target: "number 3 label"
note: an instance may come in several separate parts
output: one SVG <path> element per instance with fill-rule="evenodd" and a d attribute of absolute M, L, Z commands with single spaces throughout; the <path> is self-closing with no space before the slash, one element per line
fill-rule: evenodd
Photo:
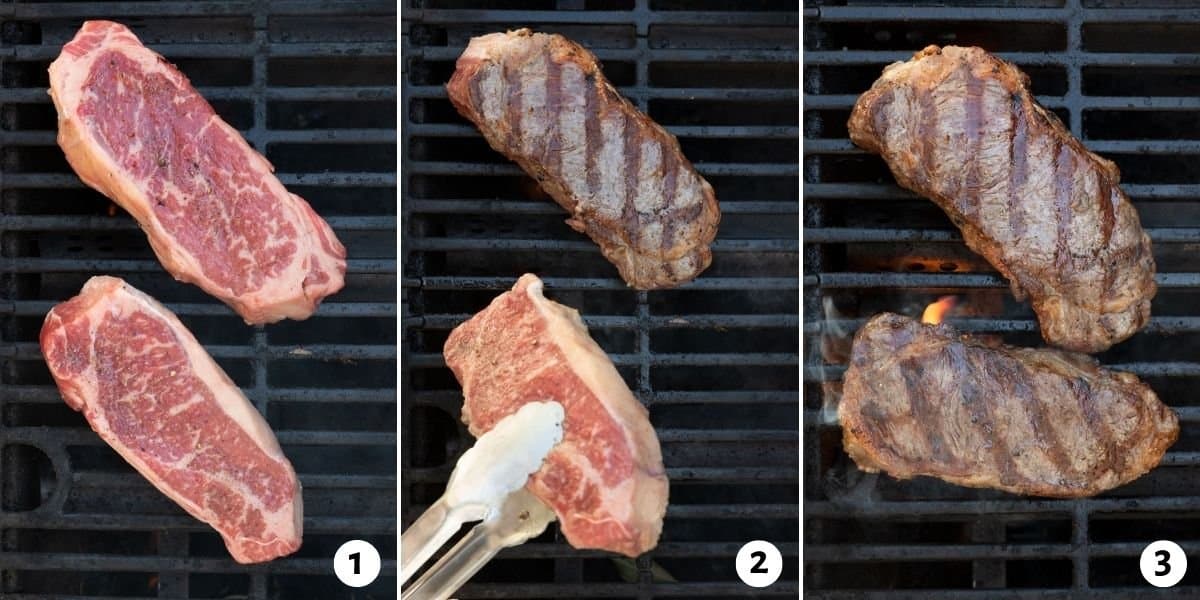
<path fill-rule="evenodd" d="M 778 548 L 769 542 L 761 540 L 755 540 L 744 545 L 739 551 L 735 559 L 736 572 L 743 582 L 752 587 L 761 588 L 769 586 L 779 579 L 782 569 L 782 557 Z"/>
<path fill-rule="evenodd" d="M 1165 588 L 1175 586 L 1184 576 L 1187 569 L 1187 557 L 1179 545 L 1171 541 L 1159 540 L 1150 544 L 1143 550 L 1140 560 L 1140 569 L 1143 576 L 1149 583 L 1157 587 Z"/>

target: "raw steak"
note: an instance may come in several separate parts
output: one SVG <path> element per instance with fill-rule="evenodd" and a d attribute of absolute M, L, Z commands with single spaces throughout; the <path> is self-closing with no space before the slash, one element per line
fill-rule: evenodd
<path fill-rule="evenodd" d="M 543 298 L 543 284 L 535 275 L 525 274 L 511 291 L 501 294 L 487 308 L 453 330 L 444 347 L 445 360 L 463 387 L 465 399 L 462 416 L 473 435 L 479 436 L 528 401 L 557 400 L 565 409 L 563 441 L 550 452 L 542 468 L 530 478 L 527 488 L 556 512 L 566 539 L 576 548 L 599 548 L 635 557 L 657 545 L 668 496 L 668 483 L 663 467 L 659 442 L 642 404 L 634 397 L 603 350 L 589 336 L 577 311 Z"/>
<path fill-rule="evenodd" d="M 125 208 L 140 223 L 161 263 L 177 279 L 195 284 L 231 306 L 249 323 L 270 323 L 284 318 L 305 319 L 313 313 L 321 300 L 342 288 L 345 269 L 345 250 L 329 227 L 302 198 L 288 192 L 272 173 L 274 168 L 216 113 L 173 65 L 143 45 L 125 26 L 107 21 L 88 21 L 49 68 L 52 97 L 58 112 L 59 144 L 81 179 Z"/>
<path fill-rule="evenodd" d="M 566 224 L 590 237 L 629 285 L 638 289 L 669 288 L 692 280 L 709 266 L 712 259 L 710 246 L 716 234 L 721 213 L 713 190 L 682 153 L 677 139 L 620 95 L 602 73 L 597 60 L 588 50 L 560 35 L 539 34 L 525 29 L 473 38 L 457 62 L 455 73 L 446 88 L 450 99 L 459 112 L 477 125 L 492 148 L 513 160 L 538 181 L 544 191 L 571 214 Z"/>
<path fill-rule="evenodd" d="M 93 277 L 78 296 L 53 308 L 46 317 L 40 338 L 43 354 L 67 404 L 84 415 L 98 435 L 161 491 L 195 517 L 213 526 L 222 536 L 230 553 L 240 563 L 262 562 L 294 552 L 300 547 L 302 530 L 301 486 L 267 423 L 176 317 L 155 300 L 114 277 Z"/>

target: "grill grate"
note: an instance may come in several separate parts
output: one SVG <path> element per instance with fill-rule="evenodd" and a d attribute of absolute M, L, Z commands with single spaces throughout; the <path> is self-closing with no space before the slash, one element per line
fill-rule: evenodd
<path fill-rule="evenodd" d="M 550 297 L 580 309 L 592 333 L 649 411 L 661 441 L 672 489 L 663 538 L 656 550 L 623 568 L 606 553 L 570 549 L 553 526 L 544 536 L 501 554 L 458 593 L 460 598 L 592 598 L 741 597 L 752 591 L 734 575 L 733 558 L 741 544 L 756 537 L 776 542 L 786 558 L 782 580 L 755 597 L 795 597 L 798 592 L 798 508 L 797 305 L 797 46 L 798 12 L 778 3 L 690 3 L 662 0 L 485 2 L 428 0 L 406 7 L 402 22 L 403 204 L 403 394 L 402 525 L 407 525 L 442 492 L 452 464 L 472 440 L 458 420 L 462 392 L 442 361 L 441 348 L 450 330 L 528 271 L 544 278 Z M 628 289 L 593 243 L 566 227 L 563 212 L 514 166 L 490 149 L 474 127 L 455 113 L 442 87 L 470 36 L 519 27 L 562 33 L 592 49 L 619 90 L 679 137 L 685 152 L 715 187 L 724 215 L 712 267 L 696 281 L 676 290 L 646 293 Z M 657 563 L 678 581 L 656 581 L 651 568 Z"/>
<path fill-rule="evenodd" d="M 345 597 L 346 590 L 332 574 L 328 558 L 348 537 L 370 540 L 384 554 L 383 576 L 365 591 L 375 598 L 395 596 L 396 250 L 395 5 L 390 2 L 327 3 L 303 0 L 290 2 L 0 3 L 0 232 L 0 444 L 3 475 L 0 514 L 0 596 L 15 600 L 52 598 L 246 598 Z M 48 64 L 86 18 L 109 18 L 129 24 L 146 44 L 178 64 L 214 107 L 274 163 L 285 186 L 308 199 L 335 229 L 351 255 L 346 286 L 307 321 L 252 328 L 199 289 L 174 282 L 157 263 L 136 224 L 76 179 L 56 146 L 54 110 L 46 93 Z M 294 556 L 250 568 L 230 560 L 218 536 L 160 495 L 89 430 L 83 418 L 62 404 L 36 346 L 42 317 L 52 305 L 72 295 L 91 274 L 119 274 L 173 309 L 271 422 L 305 489 L 305 546 Z"/>
<path fill-rule="evenodd" d="M 1133 3 L 1116 0 L 1037 0 L 1028 2 L 946 2 L 947 6 L 914 7 L 872 2 L 823 2 L 806 10 L 804 149 L 805 212 L 804 297 L 810 319 L 805 323 L 806 588 L 817 598 L 1130 598 L 1162 596 L 1142 581 L 1137 559 L 1146 543 L 1173 538 L 1190 553 L 1199 549 L 1194 531 L 1200 501 L 1193 483 L 1200 463 L 1194 427 L 1200 417 L 1190 392 L 1200 374 L 1195 358 L 1200 322 L 1195 309 L 1200 280 L 1193 261 L 1200 205 L 1200 181 L 1196 177 L 1199 101 L 1193 88 L 1200 74 L 1189 42 L 1200 29 L 1200 14 L 1190 2 Z M 1094 499 L 1070 501 L 1021 498 L 996 492 L 967 490 L 929 479 L 905 482 L 859 473 L 843 452 L 830 407 L 836 399 L 850 334 L 874 313 L 889 310 L 914 315 L 939 296 L 953 293 L 966 300 L 967 312 L 950 320 L 962 329 L 1000 335 L 1014 345 L 1042 345 L 1031 309 L 1010 299 L 1003 279 L 961 244 L 961 236 L 933 204 L 896 187 L 881 159 L 856 150 L 847 138 L 845 123 L 857 94 L 866 90 L 884 66 L 930 43 L 983 46 L 1020 65 L 1032 76 L 1034 92 L 1093 150 L 1115 161 L 1154 243 L 1160 288 L 1151 325 L 1132 339 L 1099 356 L 1101 362 L 1141 375 L 1181 417 L 1183 432 L 1161 467 L 1137 481 Z M 1174 593 L 1194 596 L 1198 579 L 1188 575 Z"/>

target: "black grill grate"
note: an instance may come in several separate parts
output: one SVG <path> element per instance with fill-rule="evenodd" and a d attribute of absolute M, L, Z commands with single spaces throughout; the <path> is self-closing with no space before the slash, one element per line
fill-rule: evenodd
<path fill-rule="evenodd" d="M 785 571 L 780 581 L 756 597 L 793 598 L 798 592 L 798 496 L 797 315 L 798 12 L 782 3 L 675 2 L 666 0 L 485 2 L 430 0 L 407 5 L 402 20 L 403 204 L 403 401 L 402 526 L 408 524 L 441 493 L 452 464 L 472 440 L 458 421 L 462 392 L 442 361 L 441 348 L 448 331 L 530 271 L 544 277 L 550 297 L 579 309 L 597 340 L 650 411 L 661 441 L 672 486 L 664 536 L 658 548 L 624 569 L 606 553 L 573 550 L 554 531 L 499 556 L 457 595 L 461 598 L 653 598 L 743 597 L 753 592 L 734 575 L 733 557 L 743 542 L 758 538 L 773 540 L 784 552 Z M 646 293 L 627 289 L 593 243 L 566 227 L 562 211 L 513 165 L 490 149 L 475 128 L 453 111 L 442 87 L 470 36 L 520 27 L 562 33 L 594 50 L 619 90 L 682 139 L 683 150 L 715 187 L 724 214 L 713 266 L 696 281 L 676 290 Z M 678 581 L 654 581 L 655 562 Z"/>
<path fill-rule="evenodd" d="M 1196 313 L 1200 279 L 1193 257 L 1200 230 L 1200 181 L 1197 177 L 1200 102 L 1194 90 L 1200 74 L 1193 52 L 1200 16 L 1196 2 L 1096 0 L 986 1 L 915 7 L 873 2 L 820 2 L 806 10 L 804 91 L 805 271 L 805 431 L 806 588 L 818 598 L 1159 598 L 1166 592 L 1148 587 L 1137 569 L 1142 547 L 1155 539 L 1174 539 L 1192 554 L 1199 549 L 1195 526 L 1200 500 L 1194 483 L 1200 466 L 1200 441 L 1193 431 L 1200 416 L 1191 393 L 1200 374 L 1196 356 L 1200 319 Z M 1182 418 L 1182 435 L 1158 469 L 1133 483 L 1091 500 L 1053 501 L 964 489 L 926 479 L 904 482 L 859 473 L 841 450 L 840 432 L 830 411 L 844 367 L 849 335 L 873 313 L 888 310 L 915 315 L 941 295 L 954 294 L 967 303 L 950 321 L 963 329 L 1000 335 L 1013 344 L 1042 345 L 1031 309 L 1010 299 L 1002 278 L 961 244 L 961 237 L 935 205 L 897 188 L 881 160 L 855 149 L 847 138 L 845 124 L 853 103 L 887 65 L 931 43 L 983 46 L 1022 66 L 1032 77 L 1034 91 L 1090 148 L 1114 160 L 1154 242 L 1160 288 L 1151 324 L 1134 338 L 1099 356 L 1100 361 L 1141 375 Z M 1198 579 L 1190 574 L 1173 592 L 1177 597 L 1194 597 Z"/>
<path fill-rule="evenodd" d="M 384 556 L 383 577 L 360 593 L 376 598 L 395 597 L 396 419 L 396 194 L 396 19 L 392 2 L 304 2 L 0 3 L 0 282 L 0 392 L 3 504 L 0 511 L 0 596 L 11 600 L 55 598 L 338 598 L 349 593 L 333 576 L 329 557 L 348 538 L 371 540 Z M 333 226 L 350 255 L 346 287 L 308 321 L 252 328 L 199 289 L 172 281 L 157 263 L 136 223 L 78 181 L 55 144 L 55 113 L 46 93 L 48 64 L 86 18 L 109 18 L 130 25 L 146 44 L 176 63 L 218 110 L 275 164 L 285 185 L 308 200 Z M 63 404 L 42 361 L 36 341 L 42 318 L 53 304 L 71 296 L 94 274 L 120 275 L 173 309 L 271 422 L 305 489 L 305 541 L 295 556 L 248 568 L 229 560 L 217 534 L 186 515 L 144 481 L 88 429 L 84 420 Z"/>

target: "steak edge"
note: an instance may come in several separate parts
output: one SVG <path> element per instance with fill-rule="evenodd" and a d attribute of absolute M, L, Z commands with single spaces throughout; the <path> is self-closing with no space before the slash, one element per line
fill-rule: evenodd
<path fill-rule="evenodd" d="M 1030 296 L 1045 339 L 1053 345 L 1082 352 L 1099 352 L 1131 336 L 1149 321 L 1151 300 L 1156 293 L 1155 266 L 1149 236 L 1143 231 L 1136 210 L 1119 187 L 1120 172 L 1115 164 L 1088 151 L 1054 115 L 1039 105 L 1029 91 L 1029 78 L 1016 67 L 978 48 L 929 46 L 909 61 L 888 66 L 879 80 L 858 99 L 848 123 L 851 140 L 865 150 L 882 155 L 899 185 L 933 200 L 961 230 L 967 246 L 983 256 L 1009 280 L 1013 294 L 1020 300 Z"/>
<path fill-rule="evenodd" d="M 1178 417 L 1143 383 L 1132 374 L 1105 369 L 1089 356 L 1053 349 L 1033 349 L 986 343 L 946 325 L 924 325 L 908 317 L 887 313 L 872 318 L 855 336 L 850 367 L 845 375 L 838 415 L 843 428 L 843 447 L 863 471 L 883 471 L 901 480 L 924 474 L 967 487 L 994 488 L 1018 494 L 1066 498 L 1090 496 L 1134 480 L 1155 467 L 1179 435 Z"/>
<path fill-rule="evenodd" d="M 47 315 L 40 336 L 41 350 L 67 406 L 82 413 L 94 431 L 153 485 L 190 514 L 217 529 L 234 559 L 241 563 L 262 562 L 294 552 L 301 545 L 303 505 L 299 480 L 265 420 L 176 317 L 158 302 L 119 279 L 104 276 L 90 278 L 79 295 L 54 307 Z"/>
<path fill-rule="evenodd" d="M 323 298 L 340 290 L 344 282 L 345 250 L 330 228 L 302 198 L 288 192 L 273 174 L 273 166 L 220 117 L 173 65 L 148 48 L 125 26 L 107 21 L 87 21 L 50 66 L 50 93 L 58 114 L 58 142 L 73 169 L 85 183 L 119 204 L 139 222 L 161 264 L 178 280 L 193 283 L 229 305 L 250 324 L 309 317 Z"/>
<path fill-rule="evenodd" d="M 721 213 L 713 190 L 684 157 L 676 138 L 623 98 L 605 78 L 594 55 L 566 37 L 521 30 L 472 38 L 446 88 L 455 108 L 478 127 L 492 148 L 519 164 L 570 216 L 566 224 L 590 237 L 629 285 L 641 290 L 672 287 L 694 279 L 712 263 L 710 246 L 717 233 Z"/>
<path fill-rule="evenodd" d="M 598 548 L 636 557 L 657 545 L 668 500 L 668 481 L 663 467 L 660 444 L 643 405 L 635 398 L 604 351 L 590 338 L 578 312 L 542 296 L 543 284 L 537 277 L 526 273 L 511 290 L 495 298 L 488 307 L 454 329 L 445 343 L 445 360 L 464 389 L 463 419 L 477 438 L 527 402 L 549 400 L 558 402 L 564 407 L 563 439 L 546 457 L 541 469 L 530 477 L 527 488 L 556 512 L 565 538 L 576 548 Z"/>

